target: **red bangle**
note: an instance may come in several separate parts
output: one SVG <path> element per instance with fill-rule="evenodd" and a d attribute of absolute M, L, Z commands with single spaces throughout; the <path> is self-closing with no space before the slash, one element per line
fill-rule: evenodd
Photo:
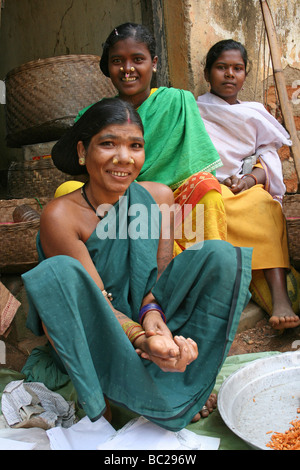
<path fill-rule="evenodd" d="M 258 181 L 256 177 L 254 176 L 256 175 L 250 174 L 246 174 L 242 176 L 242 179 L 246 177 L 247 176 L 248 176 L 254 179 L 255 183 L 256 186 L 258 183 Z"/>

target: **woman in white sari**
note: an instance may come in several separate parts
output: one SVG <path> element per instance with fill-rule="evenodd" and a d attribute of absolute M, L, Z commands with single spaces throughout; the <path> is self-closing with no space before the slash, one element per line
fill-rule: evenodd
<path fill-rule="evenodd" d="M 292 328 L 300 325 L 300 317 L 293 311 L 287 290 L 286 279 L 286 271 L 289 267 L 289 261 L 285 221 L 280 203 L 285 192 L 281 163 L 277 150 L 283 145 L 291 145 L 288 134 L 278 121 L 258 102 L 240 102 L 237 96 L 245 81 L 247 74 L 247 52 L 242 44 L 232 40 L 224 40 L 215 44 L 206 55 L 205 77 L 210 86 L 210 92 L 198 97 L 197 101 L 200 113 L 206 128 L 221 158 L 223 166 L 217 169 L 216 176 L 221 183 L 227 221 L 227 240 L 235 246 L 254 246 L 252 263 L 253 275 L 253 286 L 262 279 L 268 287 L 271 298 L 270 323 L 276 329 Z"/>

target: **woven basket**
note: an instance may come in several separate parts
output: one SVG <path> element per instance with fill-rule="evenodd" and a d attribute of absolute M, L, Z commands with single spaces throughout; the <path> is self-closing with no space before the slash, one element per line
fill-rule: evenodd
<path fill-rule="evenodd" d="M 42 209 L 40 205 L 44 206 L 50 199 L 39 199 L 39 203 L 36 199 L 23 198 L 23 199 L 0 200 L 0 244 L 1 248 L 0 253 L 0 273 L 16 273 L 21 274 L 37 265 L 38 257 L 36 247 L 36 237 L 40 224 L 39 220 L 28 222 L 13 223 L 13 219 L 12 215 L 17 205 L 26 204 L 41 213 Z"/>
<path fill-rule="evenodd" d="M 296 268 L 300 268 L 300 194 L 294 194 L 292 195 L 285 195 L 283 199 L 283 211 L 286 218 L 287 223 L 287 227 L 289 250 L 291 262 Z"/>
<path fill-rule="evenodd" d="M 33 161 L 12 162 L 9 168 L 8 173 L 7 188 L 9 197 L 13 198 L 36 197 L 44 197 L 53 198 L 53 197 L 58 186 L 64 182 L 74 178 L 62 172 L 56 168 L 51 158 Z"/>
<path fill-rule="evenodd" d="M 66 55 L 28 62 L 10 71 L 5 78 L 6 90 L 6 110 L 7 143 L 8 147 L 20 147 L 25 145 L 58 140 L 61 136 L 73 123 L 75 118 L 80 110 L 104 97 L 111 97 L 116 95 L 116 91 L 110 80 L 101 73 L 99 66 L 100 57 L 95 55 Z"/>

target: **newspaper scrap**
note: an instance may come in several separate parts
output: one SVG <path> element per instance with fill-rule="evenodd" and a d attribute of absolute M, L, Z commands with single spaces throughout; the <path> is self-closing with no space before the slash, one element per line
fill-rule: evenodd
<path fill-rule="evenodd" d="M 19 380 L 8 383 L 3 392 L 1 404 L 2 408 L 2 412 L 8 425 L 12 427 L 19 428 L 39 427 L 45 430 L 52 428 L 56 426 L 61 426 L 67 428 L 73 425 L 75 421 L 75 407 L 74 402 L 68 402 L 59 394 L 49 390 L 44 384 L 37 382 L 24 382 L 24 380 Z"/>

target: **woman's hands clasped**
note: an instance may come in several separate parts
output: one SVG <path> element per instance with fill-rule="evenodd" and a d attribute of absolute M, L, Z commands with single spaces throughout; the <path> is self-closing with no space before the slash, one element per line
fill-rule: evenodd
<path fill-rule="evenodd" d="M 235 175 L 234 175 L 227 178 L 221 183 L 228 187 L 229 187 L 232 192 L 232 193 L 237 194 L 250 188 L 252 185 L 248 180 L 244 178 L 240 178 Z"/>
<path fill-rule="evenodd" d="M 147 359 L 153 362 L 165 372 L 184 372 L 187 366 L 197 358 L 198 354 L 198 348 L 196 343 L 192 339 L 181 336 L 177 336 L 173 337 L 170 331 L 164 322 L 159 312 L 152 311 L 147 313 L 143 321 L 143 327 L 146 334 L 138 338 L 134 344 L 136 351 L 142 358 Z"/>

